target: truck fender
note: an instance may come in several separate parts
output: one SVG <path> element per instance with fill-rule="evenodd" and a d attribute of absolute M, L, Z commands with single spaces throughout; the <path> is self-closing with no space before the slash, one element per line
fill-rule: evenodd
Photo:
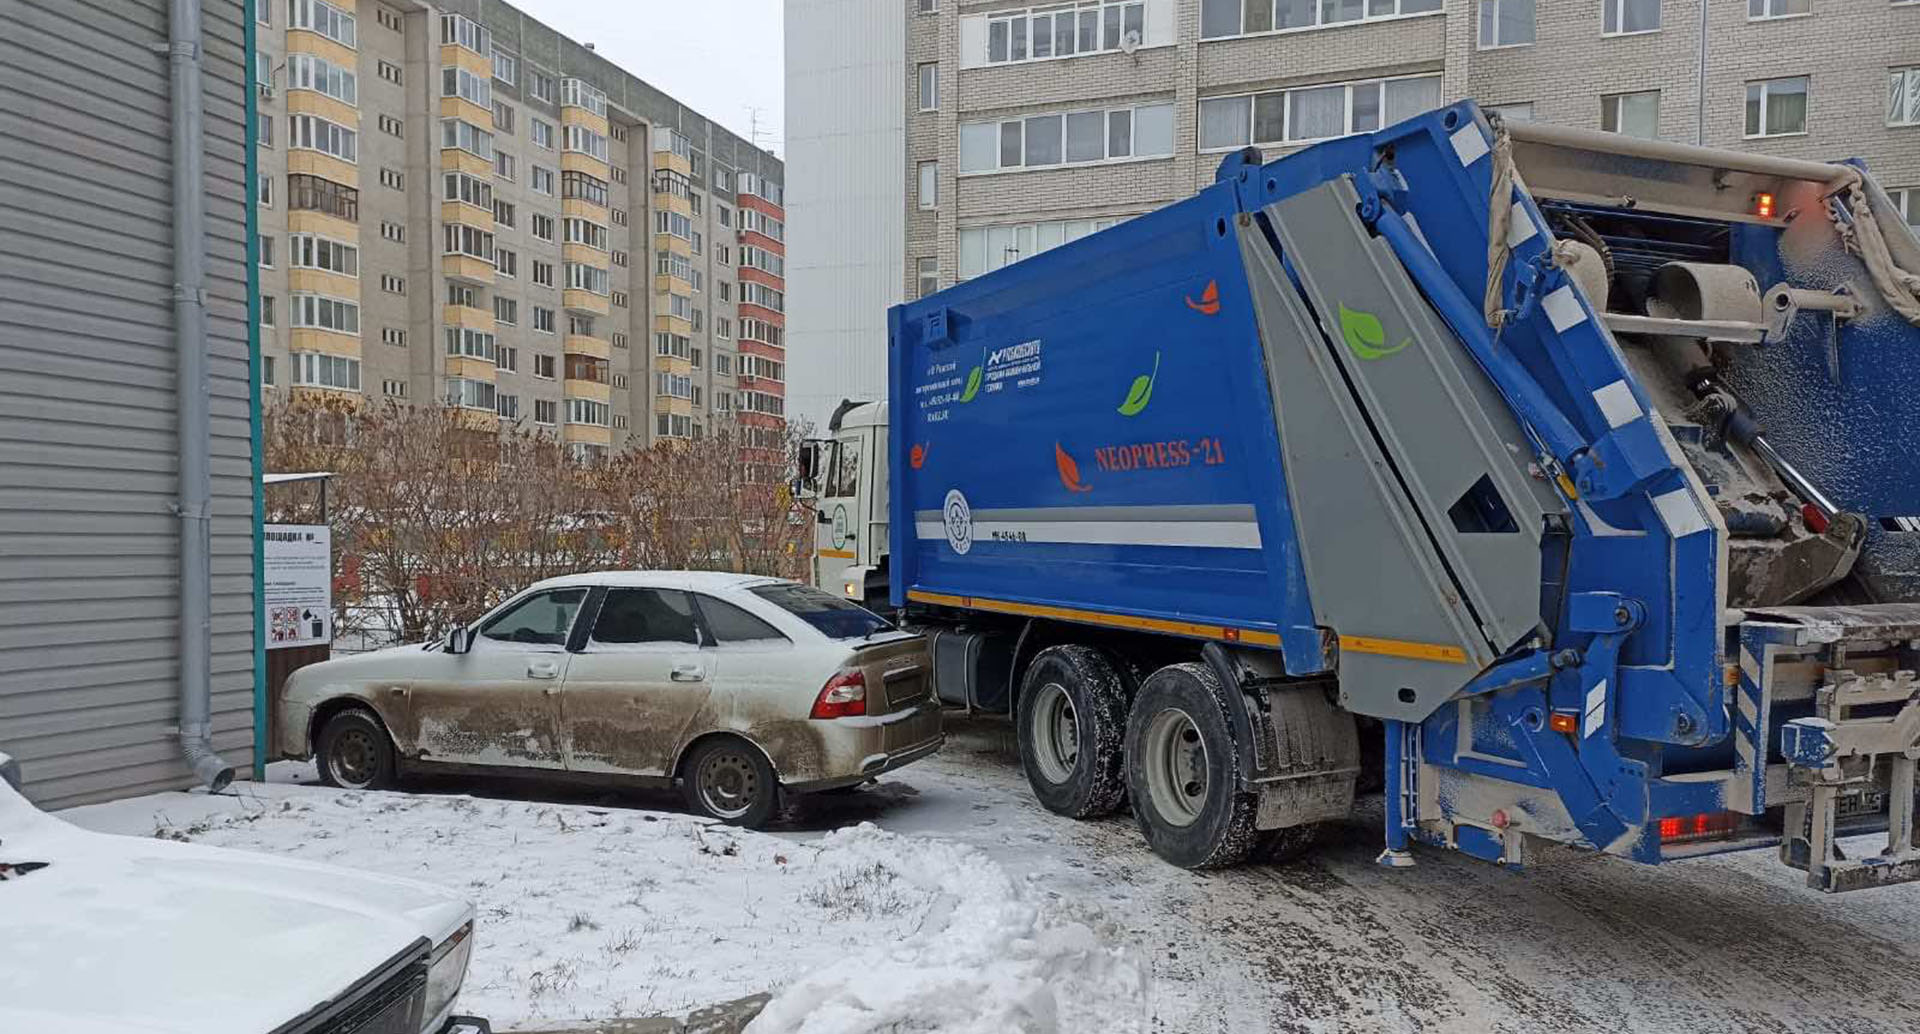
<path fill-rule="evenodd" d="M 1360 768 L 1360 748 L 1355 718 L 1332 702 L 1325 681 L 1304 681 L 1288 676 L 1279 653 L 1208 643 L 1202 647 L 1203 659 L 1224 682 L 1229 724 L 1237 740 L 1249 747 L 1237 752 L 1240 788 L 1263 795 L 1255 826 L 1262 829 L 1282 828 L 1343 817 L 1350 809 Z"/>

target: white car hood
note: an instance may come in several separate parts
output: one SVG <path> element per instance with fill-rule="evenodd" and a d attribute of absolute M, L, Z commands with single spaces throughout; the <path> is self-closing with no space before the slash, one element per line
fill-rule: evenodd
<path fill-rule="evenodd" d="M 0 883 L 0 1031 L 264 1034 L 330 1000 L 421 938 L 436 944 L 470 919 L 472 907 L 457 895 L 423 883 L 247 852 L 85 831 L 45 815 L 0 783 L 0 863 L 46 862 L 47 866 Z"/>

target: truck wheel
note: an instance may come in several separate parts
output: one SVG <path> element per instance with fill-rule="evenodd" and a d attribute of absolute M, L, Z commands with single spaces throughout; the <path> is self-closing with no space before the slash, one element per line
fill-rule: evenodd
<path fill-rule="evenodd" d="M 329 786 L 347 789 L 385 789 L 393 784 L 396 769 L 392 741 L 384 727 L 371 712 L 353 706 L 333 715 L 321 729 L 315 745 L 316 768 L 321 781 Z"/>
<path fill-rule="evenodd" d="M 1189 662 L 1166 666 L 1153 673 L 1142 685 L 1131 708 L 1126 735 L 1127 782 L 1136 818 L 1150 847 L 1160 857 L 1184 869 L 1220 868 L 1245 861 L 1256 844 L 1257 795 L 1241 791 L 1237 785 L 1238 748 L 1227 720 L 1221 681 L 1206 664 Z"/>
<path fill-rule="evenodd" d="M 1126 792 L 1121 744 L 1126 722 L 1125 686 L 1117 669 L 1102 651 L 1082 645 L 1059 645 L 1041 651 L 1030 664 L 1022 683 L 1016 720 L 1021 761 L 1037 800 L 1050 811 L 1073 818 L 1090 818 L 1111 813 L 1118 808 Z"/>

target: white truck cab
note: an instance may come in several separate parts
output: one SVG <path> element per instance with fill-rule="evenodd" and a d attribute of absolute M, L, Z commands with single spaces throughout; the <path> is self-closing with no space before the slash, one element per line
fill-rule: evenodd
<path fill-rule="evenodd" d="M 807 441 L 802 449 L 800 497 L 811 499 L 817 512 L 816 545 L 812 575 L 815 586 L 853 600 L 883 602 L 887 596 L 888 506 L 888 403 L 843 403 L 828 423 L 829 437 Z"/>

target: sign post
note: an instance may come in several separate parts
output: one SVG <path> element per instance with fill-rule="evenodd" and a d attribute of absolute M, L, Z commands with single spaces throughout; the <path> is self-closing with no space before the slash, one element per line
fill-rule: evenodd
<path fill-rule="evenodd" d="M 323 646 L 332 642 L 331 584 L 332 574 L 330 530 L 326 525 L 269 524 L 264 527 L 264 585 L 262 598 L 265 609 L 266 647 L 271 650 L 293 647 Z"/>

